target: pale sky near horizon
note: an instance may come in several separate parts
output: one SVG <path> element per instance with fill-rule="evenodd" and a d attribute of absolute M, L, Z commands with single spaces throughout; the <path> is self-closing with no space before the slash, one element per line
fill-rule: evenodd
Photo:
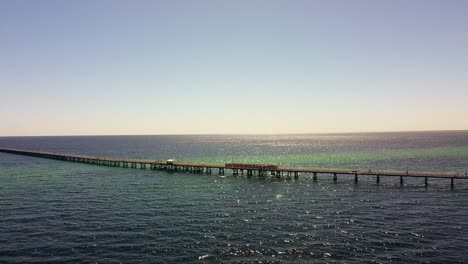
<path fill-rule="evenodd" d="M 258 133 L 303 133 L 432 130 L 468 130 L 468 1 L 459 0 L 437 1 L 428 0 L 398 1 L 371 0 L 341 1 L 122 1 L 12 1 L 0 1 L 0 136 L 47 135 Z"/>

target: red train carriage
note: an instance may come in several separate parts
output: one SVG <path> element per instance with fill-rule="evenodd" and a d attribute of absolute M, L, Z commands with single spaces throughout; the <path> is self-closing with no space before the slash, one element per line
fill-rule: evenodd
<path fill-rule="evenodd" d="M 269 164 L 254 164 L 236 163 L 226 163 L 225 166 L 227 168 L 243 169 L 262 170 L 277 170 L 278 168 L 278 166 L 277 165 Z"/>

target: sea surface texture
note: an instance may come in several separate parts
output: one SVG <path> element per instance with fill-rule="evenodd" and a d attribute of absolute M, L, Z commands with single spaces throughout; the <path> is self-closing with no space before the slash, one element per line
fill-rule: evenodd
<path fill-rule="evenodd" d="M 456 180 L 452 191 L 449 179 L 429 179 L 429 185 L 425 187 L 423 178 L 408 178 L 401 187 L 399 178 L 382 177 L 377 186 L 375 178 L 362 176 L 356 185 L 353 176 L 339 175 L 335 184 L 331 175 L 320 175 L 316 182 L 311 175 L 301 174 L 298 180 L 225 175 L 220 177 L 215 170 L 212 175 L 107 167 L 0 153 L 0 263 L 283 263 L 468 263 L 468 180 Z M 122 157 L 224 162 L 274 163 L 283 165 L 345 168 L 450 171 L 465 173 L 468 168 L 468 132 L 422 132 L 418 133 L 382 133 L 314 135 L 132 136 L 46 137 L 0 137 L 0 146 L 38 150 Z"/>

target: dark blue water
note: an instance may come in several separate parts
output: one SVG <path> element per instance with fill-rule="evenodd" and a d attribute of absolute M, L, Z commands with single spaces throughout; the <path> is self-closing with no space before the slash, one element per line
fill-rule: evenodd
<path fill-rule="evenodd" d="M 357 186 L 352 178 L 341 176 L 335 185 L 329 175 L 321 175 L 316 183 L 309 175 L 303 175 L 297 180 L 209 175 L 103 167 L 0 153 L 0 263 L 242 263 L 246 262 L 307 263 L 468 263 L 468 181 L 457 180 L 453 191 L 448 180 L 431 180 L 426 189 L 422 179 L 408 179 L 402 187 L 397 178 L 382 178 L 379 186 L 372 177 L 361 177 Z M 468 132 L 427 132 L 423 133 L 387 133 L 361 134 L 254 136 L 140 136 L 92 137 L 40 137 L 0 138 L 0 146 L 109 156 L 210 161 L 255 161 L 294 165 L 382 169 L 420 169 L 464 172 L 468 166 Z"/>

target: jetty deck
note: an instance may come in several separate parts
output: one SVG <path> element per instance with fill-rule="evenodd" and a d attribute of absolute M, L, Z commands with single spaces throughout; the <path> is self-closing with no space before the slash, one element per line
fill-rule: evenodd
<path fill-rule="evenodd" d="M 0 148 L 0 152 L 21 155 L 83 163 L 115 167 L 129 168 L 152 169 L 211 174 L 213 169 L 217 171 L 219 175 L 224 175 L 226 171 L 230 171 L 232 175 L 244 175 L 244 173 L 248 176 L 273 176 L 278 178 L 287 177 L 293 177 L 297 180 L 299 173 L 304 174 L 313 174 L 313 179 L 316 180 L 319 174 L 328 174 L 333 175 L 333 180 L 337 181 L 338 175 L 354 175 L 354 179 L 357 184 L 360 175 L 376 176 L 376 182 L 379 183 L 381 176 L 388 177 L 400 177 L 400 182 L 402 185 L 405 177 L 420 177 L 425 179 L 424 182 L 427 187 L 428 182 L 428 178 L 443 178 L 450 179 L 452 189 L 454 185 L 454 179 L 468 179 L 468 174 L 459 172 L 410 171 L 386 170 L 354 169 L 330 168 L 300 167 L 289 167 L 279 166 L 274 169 L 245 169 L 244 167 L 226 166 L 220 163 L 210 163 L 183 161 L 179 161 L 169 162 L 165 160 L 134 159 L 87 155 L 42 151 L 8 148 Z"/>

